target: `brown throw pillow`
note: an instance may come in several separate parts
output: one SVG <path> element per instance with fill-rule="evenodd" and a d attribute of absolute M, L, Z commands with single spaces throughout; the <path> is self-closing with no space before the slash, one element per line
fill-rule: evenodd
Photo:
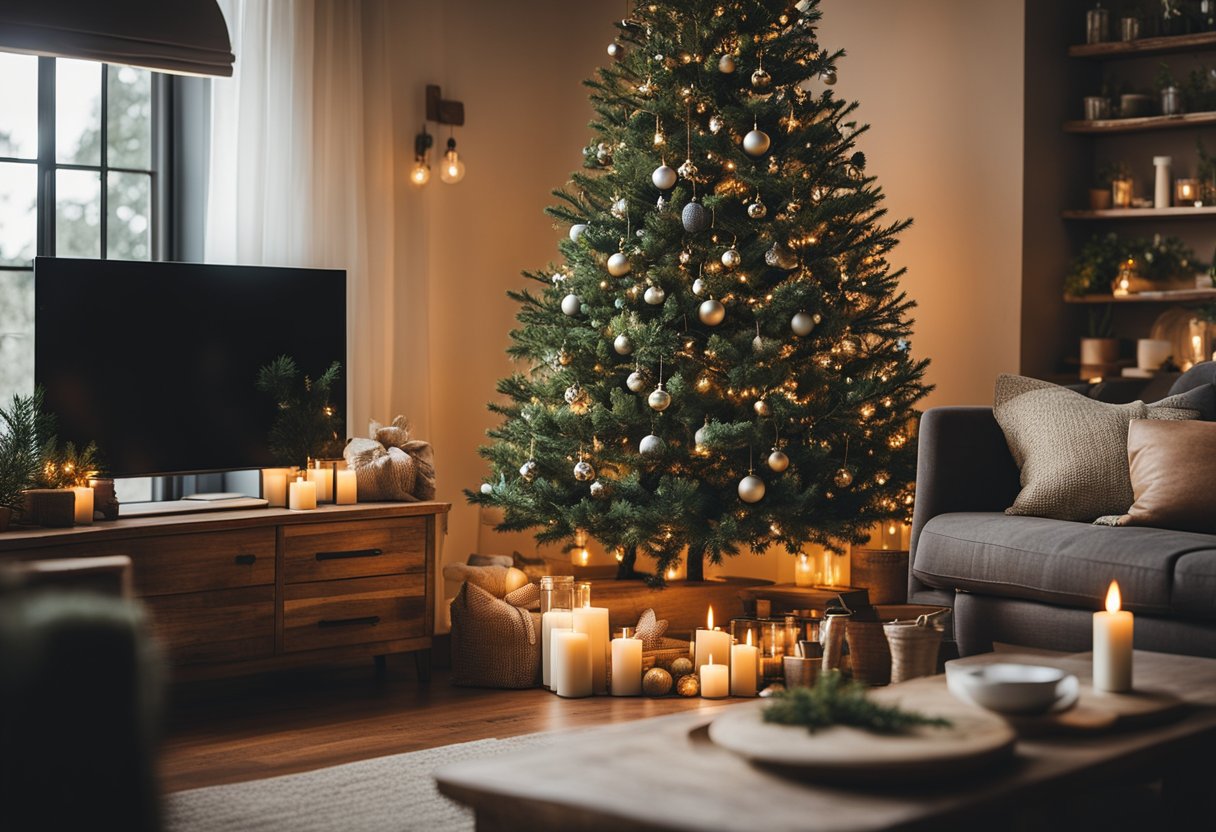
<path fill-rule="evenodd" d="M 1167 422 L 1137 420 L 1130 423 L 1128 449 L 1131 479 L 1135 500 L 1128 512 L 1115 520 L 1115 525 L 1151 526 L 1177 530 L 1216 534 L 1216 477 L 1213 473 L 1212 462 L 1216 457 L 1216 423 L 1195 421 Z"/>

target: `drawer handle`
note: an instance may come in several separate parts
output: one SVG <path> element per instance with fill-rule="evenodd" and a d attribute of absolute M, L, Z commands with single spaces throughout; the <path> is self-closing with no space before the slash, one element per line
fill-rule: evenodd
<path fill-rule="evenodd" d="M 380 620 L 380 616 L 366 616 L 364 617 L 358 617 L 342 619 L 322 619 L 317 622 L 317 626 L 321 628 L 327 628 L 347 626 L 374 625 L 378 624 Z"/>
<path fill-rule="evenodd" d="M 256 555 L 250 554 L 239 554 L 235 556 L 235 563 L 239 565 L 251 565 L 255 563 L 256 559 Z"/>
<path fill-rule="evenodd" d="M 317 552 L 314 558 L 318 561 L 372 557 L 379 556 L 383 554 L 382 550 L 377 548 L 369 549 L 338 551 Z"/>

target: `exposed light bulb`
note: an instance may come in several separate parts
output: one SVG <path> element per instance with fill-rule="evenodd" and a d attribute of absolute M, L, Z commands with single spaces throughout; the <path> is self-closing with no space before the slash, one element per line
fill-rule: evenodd
<path fill-rule="evenodd" d="M 409 176 L 412 184 L 419 187 L 423 186 L 429 182 L 431 176 L 431 172 L 429 167 L 426 163 L 425 159 L 420 158 L 415 161 L 412 167 Z"/>
<path fill-rule="evenodd" d="M 447 184 L 455 184 L 461 181 L 465 175 L 465 165 L 460 159 L 456 149 L 456 141 L 450 137 L 440 167 L 440 176 L 442 181 Z"/>

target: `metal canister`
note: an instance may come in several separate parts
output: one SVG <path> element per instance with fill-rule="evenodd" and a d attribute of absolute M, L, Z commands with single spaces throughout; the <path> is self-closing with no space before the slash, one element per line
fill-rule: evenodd
<path fill-rule="evenodd" d="M 1100 43 L 1108 41 L 1109 21 L 1109 11 L 1098 5 L 1086 13 L 1086 43 L 1091 44 Z"/>
<path fill-rule="evenodd" d="M 1169 86 L 1161 89 L 1161 109 L 1162 115 L 1168 116 L 1179 115 L 1183 113 L 1182 95 L 1180 89 L 1175 86 Z"/>

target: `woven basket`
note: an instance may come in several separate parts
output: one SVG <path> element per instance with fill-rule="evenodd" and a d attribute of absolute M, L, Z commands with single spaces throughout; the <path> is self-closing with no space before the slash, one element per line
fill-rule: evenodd
<path fill-rule="evenodd" d="M 506 688 L 529 688 L 539 685 L 541 655 L 539 614 L 514 605 L 467 581 L 461 588 L 451 607 L 452 683 L 459 686 Z M 536 585 L 529 584 L 506 597 L 519 603 L 535 601 Z"/>
<path fill-rule="evenodd" d="M 846 638 L 851 659 L 852 674 L 854 679 L 870 686 L 879 686 L 889 684 L 891 676 L 891 654 L 882 622 L 848 620 L 846 630 Z"/>
<path fill-rule="evenodd" d="M 644 651 L 642 663 L 644 671 L 654 667 L 660 667 L 669 670 L 672 663 L 679 658 L 690 658 L 689 642 L 677 639 L 661 638 L 662 647 Z"/>
<path fill-rule="evenodd" d="M 917 626 L 915 622 L 886 623 L 883 628 L 890 649 L 891 659 L 890 682 L 894 684 L 907 680 L 935 674 L 939 649 L 942 639 L 943 629 L 939 626 Z"/>
<path fill-rule="evenodd" d="M 873 549 L 853 549 L 850 560 L 851 577 L 850 581 L 854 586 L 867 588 L 869 592 L 869 599 L 872 604 L 901 604 L 907 601 L 909 557 L 909 551 Z"/>

